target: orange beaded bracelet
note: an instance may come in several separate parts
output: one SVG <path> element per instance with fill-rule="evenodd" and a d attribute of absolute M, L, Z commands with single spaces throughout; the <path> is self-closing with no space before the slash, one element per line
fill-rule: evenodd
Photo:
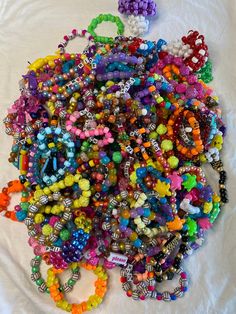
<path fill-rule="evenodd" d="M 177 149 L 180 153 L 188 158 L 191 158 L 198 155 L 203 152 L 204 148 L 203 143 L 201 137 L 199 124 L 194 115 L 191 111 L 187 110 L 183 110 L 183 108 L 179 108 L 179 109 L 175 111 L 173 115 L 169 119 L 167 127 L 168 135 L 171 140 L 175 140 Z M 177 119 L 181 115 L 186 118 L 192 130 L 192 139 L 195 145 L 193 146 L 184 146 L 180 141 L 178 138 L 174 139 L 174 133 L 173 128 Z"/>
<path fill-rule="evenodd" d="M 4 212 L 5 210 L 4 216 L 14 221 L 18 221 L 16 217 L 16 213 L 15 210 L 9 211 L 7 209 L 10 203 L 11 198 L 9 194 L 11 193 L 15 193 L 22 192 L 24 189 L 24 187 L 19 180 L 8 181 L 8 186 L 3 188 L 0 194 L 0 212 Z M 26 200 L 25 199 L 23 196 L 21 199 L 22 202 Z"/>
<path fill-rule="evenodd" d="M 94 308 L 98 307 L 99 304 L 102 303 L 104 295 L 106 294 L 107 288 L 107 283 L 108 277 L 105 270 L 102 266 L 94 266 L 88 263 L 74 263 L 69 266 L 72 267 L 81 267 L 87 270 L 92 270 L 93 272 L 99 278 L 95 282 L 95 294 L 89 297 L 89 299 L 79 304 L 70 304 L 64 299 L 64 295 L 59 289 L 60 285 L 59 284 L 59 280 L 55 275 L 64 271 L 53 268 L 48 269 L 47 285 L 50 291 L 50 295 L 58 307 L 64 310 L 73 314 L 81 314 L 84 312 L 92 310 Z"/>

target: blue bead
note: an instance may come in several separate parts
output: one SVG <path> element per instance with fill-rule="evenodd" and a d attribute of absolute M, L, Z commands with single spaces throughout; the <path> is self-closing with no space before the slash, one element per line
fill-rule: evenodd
<path fill-rule="evenodd" d="M 144 211 L 143 216 L 145 217 L 149 217 L 151 213 L 150 209 L 148 208 L 144 208 Z"/>
<path fill-rule="evenodd" d="M 160 198 L 160 203 L 162 204 L 166 204 L 167 203 L 167 199 L 164 197 L 162 198 Z"/>
<path fill-rule="evenodd" d="M 123 226 L 128 226 L 129 222 L 129 219 L 126 219 L 122 217 L 120 219 L 120 224 Z"/>
<path fill-rule="evenodd" d="M 177 299 L 176 295 L 172 294 L 169 296 L 171 296 L 171 300 L 176 300 Z"/>
<path fill-rule="evenodd" d="M 141 167 L 137 169 L 136 170 L 136 174 L 138 178 L 145 178 L 147 174 L 147 169 L 145 167 Z"/>
<path fill-rule="evenodd" d="M 141 247 L 142 243 L 143 242 L 139 239 L 136 239 L 133 243 L 133 245 L 137 248 Z"/>
<path fill-rule="evenodd" d="M 188 287 L 183 287 L 183 291 L 186 292 L 188 289 Z"/>

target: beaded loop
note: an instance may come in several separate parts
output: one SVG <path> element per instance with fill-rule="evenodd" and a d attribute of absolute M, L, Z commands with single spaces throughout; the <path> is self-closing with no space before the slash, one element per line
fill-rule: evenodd
<path fill-rule="evenodd" d="M 102 301 L 105 294 L 106 294 L 108 277 L 103 267 L 99 266 L 97 267 L 87 263 L 75 263 L 72 265 L 77 265 L 88 270 L 92 270 L 93 272 L 98 278 L 95 283 L 95 294 L 89 297 L 89 299 L 79 304 L 70 304 L 64 299 L 63 294 L 59 289 L 58 280 L 56 276 L 57 272 L 61 272 L 62 271 L 57 271 L 52 267 L 48 272 L 47 284 L 50 292 L 50 295 L 58 307 L 66 311 L 70 312 L 74 314 L 78 313 L 82 313 L 88 310 L 92 310 L 93 308 L 97 308 Z"/>
<path fill-rule="evenodd" d="M 103 22 L 108 22 L 108 21 L 112 22 L 116 24 L 118 29 L 117 32 L 118 35 L 123 35 L 124 31 L 124 25 L 119 17 L 111 14 L 100 14 L 98 17 L 93 19 L 88 27 L 88 31 L 94 38 L 95 42 L 97 42 L 107 44 L 112 44 L 114 41 L 112 37 L 98 36 L 95 32 L 96 27 L 97 29 L 98 24 L 100 24 Z"/>
<path fill-rule="evenodd" d="M 94 38 L 90 33 L 85 30 L 78 31 L 77 29 L 73 29 L 70 34 L 64 36 L 63 41 L 62 40 L 58 46 L 58 50 L 59 49 L 61 54 L 65 54 L 66 52 L 65 48 L 66 48 L 69 42 L 70 41 L 76 38 L 76 37 L 80 37 L 80 38 L 84 37 L 88 40 L 89 44 L 89 46 L 92 46 L 94 43 Z"/>

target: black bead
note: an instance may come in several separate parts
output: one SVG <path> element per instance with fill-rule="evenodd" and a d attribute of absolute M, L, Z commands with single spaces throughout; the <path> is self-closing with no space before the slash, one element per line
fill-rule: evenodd
<path fill-rule="evenodd" d="M 182 241 L 184 242 L 188 242 L 188 236 L 182 236 Z"/>
<path fill-rule="evenodd" d="M 162 282 L 163 280 L 163 278 L 161 276 L 157 276 L 156 279 L 158 282 Z"/>
<path fill-rule="evenodd" d="M 168 272 L 166 273 L 167 275 L 168 280 L 172 280 L 174 276 L 174 273 L 172 272 Z"/>
<path fill-rule="evenodd" d="M 163 252 L 159 252 L 156 256 L 158 258 L 164 258 L 165 254 Z"/>

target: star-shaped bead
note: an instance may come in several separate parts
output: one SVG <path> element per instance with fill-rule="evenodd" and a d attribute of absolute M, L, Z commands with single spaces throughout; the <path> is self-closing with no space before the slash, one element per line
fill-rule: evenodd
<path fill-rule="evenodd" d="M 188 192 L 192 190 L 197 184 L 196 177 L 196 175 L 191 175 L 188 173 L 183 176 L 181 177 L 185 180 L 184 181 L 182 184 L 186 189 Z"/>
<path fill-rule="evenodd" d="M 168 176 L 168 177 L 171 181 L 171 189 L 176 190 L 181 190 L 181 185 L 183 181 L 182 177 L 177 174 L 177 172 L 172 173 L 174 174 Z"/>
<path fill-rule="evenodd" d="M 158 179 L 157 182 L 157 183 L 154 189 L 159 195 L 161 197 L 170 196 L 171 194 L 170 190 L 169 192 L 170 184 L 164 181 L 162 181 Z"/>

